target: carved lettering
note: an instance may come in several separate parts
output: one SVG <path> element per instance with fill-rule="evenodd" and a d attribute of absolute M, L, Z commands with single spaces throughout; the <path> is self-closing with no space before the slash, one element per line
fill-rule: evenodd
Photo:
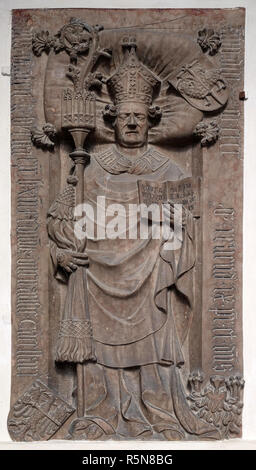
<path fill-rule="evenodd" d="M 32 154 L 31 133 L 31 126 L 34 120 L 34 111 L 32 94 L 31 61 L 31 48 L 32 34 L 23 28 L 16 27 L 13 41 L 12 58 L 12 92 L 11 96 L 12 112 L 12 161 L 16 168 L 15 174 L 16 178 L 16 209 L 17 213 L 16 226 L 17 259 L 16 280 L 16 311 L 17 325 L 16 348 L 16 370 L 18 376 L 36 376 L 39 372 L 39 360 L 42 354 L 39 344 L 39 320 L 40 304 L 38 290 L 38 259 L 37 248 L 39 244 L 39 225 L 38 221 L 39 211 L 39 200 L 38 193 L 40 180 L 38 163 L 36 157 Z"/>
<path fill-rule="evenodd" d="M 215 283 L 212 292 L 212 307 L 209 311 L 212 318 L 212 369 L 216 371 L 232 371 L 237 365 L 236 326 L 237 313 L 235 309 L 236 301 L 236 283 L 237 279 L 236 264 L 236 249 L 234 224 L 235 220 L 235 212 L 233 208 L 227 208 L 221 204 L 214 209 L 213 214 L 215 225 L 214 229 L 212 255 L 213 256 L 212 275 Z"/>

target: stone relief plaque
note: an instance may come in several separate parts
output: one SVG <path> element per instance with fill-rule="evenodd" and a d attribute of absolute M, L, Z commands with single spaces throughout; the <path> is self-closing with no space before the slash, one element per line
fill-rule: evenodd
<path fill-rule="evenodd" d="M 241 437 L 243 396 L 242 317 L 242 216 L 243 152 L 243 104 L 244 8 L 209 10 L 170 9 L 162 10 L 46 9 L 13 11 L 11 112 L 12 124 L 12 388 L 8 427 L 12 439 L 22 441 L 57 439 L 115 439 L 196 440 Z"/>

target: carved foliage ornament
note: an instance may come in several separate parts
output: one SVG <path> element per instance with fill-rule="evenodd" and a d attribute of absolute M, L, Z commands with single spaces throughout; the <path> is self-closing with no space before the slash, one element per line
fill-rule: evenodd
<path fill-rule="evenodd" d="M 202 147 L 207 146 L 214 144 L 217 140 L 219 136 L 219 128 L 218 123 L 214 120 L 210 121 L 203 121 L 199 123 L 196 127 L 194 131 L 195 136 L 200 138 Z"/>
<path fill-rule="evenodd" d="M 204 29 L 199 31 L 197 41 L 201 48 L 202 48 L 203 52 L 209 51 L 209 55 L 213 55 L 217 53 L 221 45 L 221 41 L 219 33 L 214 31 L 213 29 L 204 28 Z"/>
<path fill-rule="evenodd" d="M 191 407 L 197 414 L 201 418 L 207 422 L 212 423 L 220 430 L 222 439 L 235 437 L 240 433 L 241 425 L 241 416 L 243 407 L 242 396 L 242 391 L 244 387 L 244 381 L 240 375 L 226 377 L 219 375 L 211 376 L 205 387 L 202 387 L 204 379 L 203 374 L 197 371 L 190 374 L 188 381 L 190 393 L 187 398 L 191 405 Z"/>
<path fill-rule="evenodd" d="M 47 123 L 42 126 L 42 129 L 38 128 L 32 129 L 31 134 L 31 139 L 34 145 L 43 149 L 53 149 L 55 144 L 55 141 L 57 133 L 56 129 L 51 123 Z"/>

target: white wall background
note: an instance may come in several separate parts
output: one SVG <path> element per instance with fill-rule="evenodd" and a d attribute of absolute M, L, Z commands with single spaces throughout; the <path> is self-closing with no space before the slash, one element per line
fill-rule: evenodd
<path fill-rule="evenodd" d="M 214 448 L 228 449 L 233 448 L 256 448 L 256 273 L 256 149 L 255 145 L 256 123 L 256 0 L 96 0 L 92 3 L 88 0 L 0 0 L 0 29 L 1 33 L 0 48 L 0 203 L 0 448 L 49 448 L 114 449 L 118 448 L 123 449 L 139 448 L 143 449 Z M 19 444 L 11 443 L 7 430 L 6 422 L 9 409 L 11 354 L 11 331 L 10 292 L 11 276 L 10 228 L 10 77 L 4 75 L 8 70 L 10 63 L 11 31 L 11 9 L 24 8 L 74 8 L 79 7 L 110 8 L 116 8 L 223 8 L 246 7 L 246 46 L 245 89 L 248 95 L 248 99 L 245 103 L 245 126 L 244 201 L 244 366 L 246 384 L 244 402 L 243 427 L 243 439 L 230 441 L 209 443 L 205 442 L 180 443 L 160 442 L 129 442 L 87 443 L 53 442 L 37 444 Z"/>

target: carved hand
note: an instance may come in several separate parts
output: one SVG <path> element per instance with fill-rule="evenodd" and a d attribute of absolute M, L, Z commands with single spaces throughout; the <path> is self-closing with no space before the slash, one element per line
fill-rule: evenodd
<path fill-rule="evenodd" d="M 163 209 L 163 215 L 165 220 L 167 221 L 169 217 L 171 227 L 174 227 L 174 204 L 172 201 L 168 201 L 168 202 L 164 204 Z M 187 219 L 189 212 L 183 205 L 182 208 L 182 228 L 185 228 L 187 221 Z M 180 222 L 178 217 L 176 214 L 177 219 L 176 223 L 178 223 Z"/>
<path fill-rule="evenodd" d="M 59 249 L 58 247 L 57 254 L 57 259 L 58 265 L 62 267 L 66 272 L 70 273 L 76 270 L 78 266 L 84 266 L 88 267 L 89 265 L 88 257 L 86 253 L 80 253 L 69 250 Z"/>

